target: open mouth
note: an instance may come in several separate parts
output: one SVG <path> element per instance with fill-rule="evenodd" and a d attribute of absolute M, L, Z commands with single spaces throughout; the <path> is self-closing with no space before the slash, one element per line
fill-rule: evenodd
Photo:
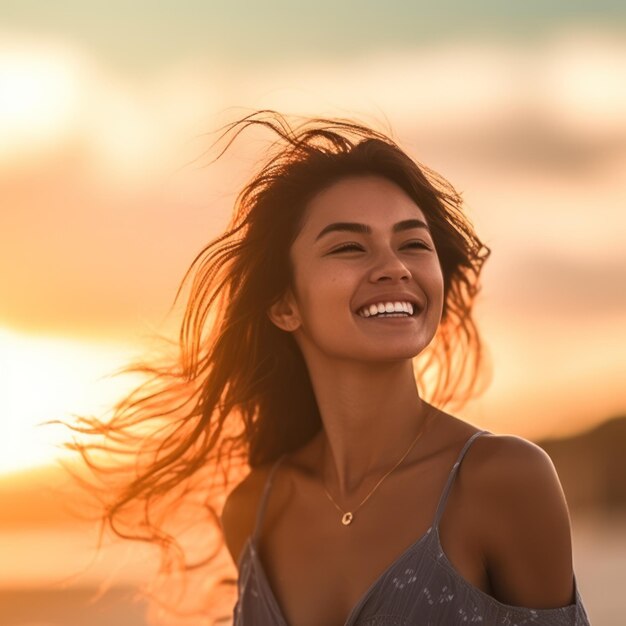
<path fill-rule="evenodd" d="M 355 313 L 364 319 L 374 320 L 375 319 L 409 319 L 419 316 L 423 308 L 415 303 L 409 302 L 402 302 L 402 303 L 373 305 L 363 307 Z"/>

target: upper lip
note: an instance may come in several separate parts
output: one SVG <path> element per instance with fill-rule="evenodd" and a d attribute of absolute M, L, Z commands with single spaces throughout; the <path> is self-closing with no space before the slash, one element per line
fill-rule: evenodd
<path fill-rule="evenodd" d="M 357 312 L 367 306 L 374 304 L 392 302 L 410 302 L 414 307 L 414 309 L 419 309 L 423 308 L 422 305 L 415 295 L 403 292 L 395 292 L 393 293 L 385 293 L 377 294 L 359 305 L 356 309 Z"/>

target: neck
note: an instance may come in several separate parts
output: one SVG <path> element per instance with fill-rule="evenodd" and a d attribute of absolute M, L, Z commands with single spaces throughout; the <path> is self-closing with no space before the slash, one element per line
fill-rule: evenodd
<path fill-rule="evenodd" d="M 407 362 L 379 365 L 375 368 L 359 366 L 332 367 L 332 376 L 311 376 L 323 424 L 323 428 L 316 442 L 319 475 L 330 493 L 341 502 L 350 503 L 368 493 L 384 475 L 396 465 L 422 430 L 426 420 L 435 409 L 420 398 L 413 374 L 412 363 Z M 407 464 L 420 448 L 420 437 L 402 462 Z"/>

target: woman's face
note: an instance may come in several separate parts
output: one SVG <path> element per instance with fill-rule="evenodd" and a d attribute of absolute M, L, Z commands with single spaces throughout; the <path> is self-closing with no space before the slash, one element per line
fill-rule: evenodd
<path fill-rule="evenodd" d="M 421 352 L 433 339 L 441 319 L 443 303 L 443 275 L 424 214 L 411 198 L 393 182 L 379 176 L 361 176 L 342 179 L 316 195 L 308 204 L 303 226 L 289 252 L 294 272 L 295 289 L 287 294 L 279 324 L 283 329 L 291 331 L 306 357 L 310 351 L 320 351 L 330 358 L 383 361 L 412 358 Z M 413 315 L 395 313 L 396 317 L 373 316 L 376 304 L 397 303 L 412 303 Z M 365 305 L 371 315 L 365 317 L 362 310 Z"/>

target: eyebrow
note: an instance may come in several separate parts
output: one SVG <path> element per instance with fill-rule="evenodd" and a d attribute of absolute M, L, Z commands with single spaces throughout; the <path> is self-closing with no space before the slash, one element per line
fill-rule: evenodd
<path fill-rule="evenodd" d="M 364 234 L 371 234 L 372 230 L 370 226 L 361 223 L 347 222 L 332 223 L 323 228 L 321 232 L 317 236 L 315 240 L 316 242 L 326 234 L 337 231 L 343 231 L 354 232 Z M 415 228 L 423 228 L 430 232 L 427 223 L 419 219 L 407 219 L 394 224 L 392 230 L 394 233 Z"/>

